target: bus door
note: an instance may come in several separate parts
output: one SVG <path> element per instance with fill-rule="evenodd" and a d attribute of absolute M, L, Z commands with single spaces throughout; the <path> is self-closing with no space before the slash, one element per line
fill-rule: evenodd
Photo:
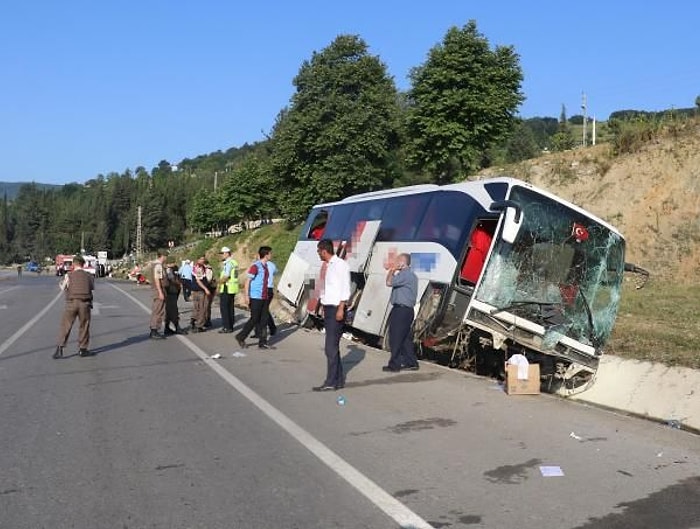
<path fill-rule="evenodd" d="M 381 224 L 381 220 L 359 221 L 352 233 L 351 241 L 343 241 L 340 246 L 339 251 L 340 257 L 344 258 L 348 264 L 351 272 L 362 273 L 364 272 L 372 252 L 373 247 Z"/>
<path fill-rule="evenodd" d="M 315 273 L 311 264 L 311 259 L 318 261 L 318 255 L 302 255 L 297 251 L 302 248 L 296 248 L 290 255 L 281 277 L 276 288 L 280 294 L 294 305 L 297 306 L 301 299 L 304 291 L 304 287 L 309 284 Z M 316 251 L 315 244 L 303 249 Z"/>
<path fill-rule="evenodd" d="M 461 261 L 458 266 L 455 277 L 453 289 L 448 293 L 443 305 L 444 315 L 443 324 L 449 327 L 457 327 L 462 321 L 466 313 L 469 304 L 484 267 L 487 256 L 490 250 L 499 219 L 480 218 L 476 221 L 467 240 L 467 244 Z"/>
<path fill-rule="evenodd" d="M 465 290 L 473 290 L 477 283 L 483 270 L 494 236 L 498 220 L 496 219 L 478 219 L 471 231 L 455 284 Z"/>
<path fill-rule="evenodd" d="M 352 326 L 360 330 L 375 335 L 380 335 L 385 325 L 389 307 L 389 300 L 391 293 L 391 288 L 386 287 L 386 272 L 384 269 L 382 273 L 372 273 L 368 275 L 363 294 L 360 298 L 359 303 L 355 310 Z"/>

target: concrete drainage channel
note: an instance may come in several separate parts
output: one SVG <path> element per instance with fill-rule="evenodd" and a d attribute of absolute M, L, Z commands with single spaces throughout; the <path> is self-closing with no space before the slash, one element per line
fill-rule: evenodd
<path fill-rule="evenodd" d="M 625 359 L 619 357 L 604 355 L 601 360 L 593 386 L 584 392 L 569 398 L 664 423 L 674 428 L 678 428 L 700 434 L 700 371 L 688 368 L 667 366 L 649 362 Z"/>

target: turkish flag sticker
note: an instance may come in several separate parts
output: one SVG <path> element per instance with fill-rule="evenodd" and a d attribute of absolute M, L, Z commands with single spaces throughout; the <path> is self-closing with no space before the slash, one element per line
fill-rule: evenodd
<path fill-rule="evenodd" d="M 589 233 L 586 227 L 578 223 L 574 223 L 572 230 L 572 235 L 577 242 L 581 242 L 586 241 L 589 237 Z"/>

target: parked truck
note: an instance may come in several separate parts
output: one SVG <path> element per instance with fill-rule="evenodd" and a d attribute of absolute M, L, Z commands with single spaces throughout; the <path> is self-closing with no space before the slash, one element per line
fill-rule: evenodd
<path fill-rule="evenodd" d="M 73 260 L 73 255 L 62 254 L 58 254 L 55 259 L 55 268 L 57 276 L 62 276 L 69 272 L 72 268 Z"/>

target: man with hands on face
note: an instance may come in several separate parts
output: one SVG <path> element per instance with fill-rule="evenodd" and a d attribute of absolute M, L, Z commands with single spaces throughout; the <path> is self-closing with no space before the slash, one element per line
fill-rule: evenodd
<path fill-rule="evenodd" d="M 410 254 L 405 253 L 398 255 L 393 265 L 388 268 L 386 279 L 386 285 L 392 288 L 390 300 L 392 307 L 388 322 L 389 341 L 391 353 L 390 359 L 387 366 L 382 367 L 383 371 L 392 372 L 397 372 L 402 369 L 411 370 L 419 369 L 414 349 L 411 329 L 414 317 L 414 309 L 417 299 L 418 279 L 415 273 L 410 268 L 411 258 Z"/>

